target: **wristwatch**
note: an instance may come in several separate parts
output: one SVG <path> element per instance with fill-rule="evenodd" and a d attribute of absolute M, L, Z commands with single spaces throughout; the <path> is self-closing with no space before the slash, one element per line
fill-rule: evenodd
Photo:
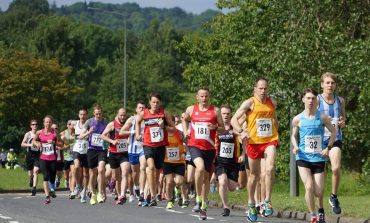
<path fill-rule="evenodd" d="M 238 131 L 239 136 L 243 131 L 243 129 L 241 127 Z"/>

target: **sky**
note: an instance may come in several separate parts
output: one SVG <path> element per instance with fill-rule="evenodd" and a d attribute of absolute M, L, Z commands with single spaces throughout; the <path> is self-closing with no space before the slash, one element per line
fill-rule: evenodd
<path fill-rule="evenodd" d="M 217 10 L 215 5 L 218 0 L 93 0 L 97 2 L 97 1 L 107 3 L 119 4 L 127 2 L 134 2 L 138 4 L 142 7 L 170 8 L 177 7 L 181 8 L 187 12 L 190 12 L 194 14 L 200 14 L 208 9 L 212 9 Z M 85 1 L 83 0 L 47 0 L 51 3 L 55 1 L 58 7 L 62 5 L 69 5 L 78 2 Z M 8 6 L 14 0 L 0 0 L 0 7 L 3 11 L 7 10 Z M 90 0 L 86 0 L 89 4 Z"/>

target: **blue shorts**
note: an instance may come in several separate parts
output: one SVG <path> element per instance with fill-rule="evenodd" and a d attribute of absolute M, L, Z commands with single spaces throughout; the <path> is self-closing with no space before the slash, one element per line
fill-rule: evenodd
<path fill-rule="evenodd" d="M 128 155 L 129 161 L 131 165 L 135 165 L 139 164 L 139 159 L 142 157 L 144 157 L 144 151 L 142 151 L 138 154 L 130 153 Z"/>

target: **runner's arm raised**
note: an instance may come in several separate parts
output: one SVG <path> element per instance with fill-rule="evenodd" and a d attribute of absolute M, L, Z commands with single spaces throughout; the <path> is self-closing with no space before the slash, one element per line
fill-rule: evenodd
<path fill-rule="evenodd" d="M 299 128 L 300 123 L 299 120 L 299 116 L 295 116 L 292 121 L 292 127 L 291 140 L 293 147 L 293 153 L 296 154 L 297 154 L 299 146 L 298 147 L 298 142 L 297 140 Z"/>
<path fill-rule="evenodd" d="M 136 139 L 137 141 L 141 141 L 143 136 L 141 134 L 141 123 L 143 120 L 144 111 L 142 111 L 137 115 L 136 116 Z"/>
<path fill-rule="evenodd" d="M 29 147 L 31 147 L 33 145 L 31 141 L 31 143 L 27 143 L 27 141 L 28 141 L 30 137 L 29 136 L 30 133 L 28 131 L 24 136 L 23 141 L 22 139 L 21 147 L 26 147 L 24 148 Z"/>
<path fill-rule="evenodd" d="M 190 118 L 193 111 L 194 106 L 189 106 L 183 114 L 184 114 L 182 121 L 183 131 L 185 138 L 189 138 L 190 136 L 190 134 L 188 130 L 188 124 L 191 120 Z"/>
<path fill-rule="evenodd" d="M 326 128 L 330 131 L 331 134 L 330 139 L 328 145 L 321 153 L 322 156 L 328 156 L 329 151 L 333 145 L 335 141 L 337 133 L 337 131 L 333 125 L 331 123 L 331 118 L 328 116 L 322 113 L 321 114 L 321 118 L 322 122 Z"/>
<path fill-rule="evenodd" d="M 130 128 L 132 127 L 132 123 L 134 118 L 134 116 L 132 116 L 128 118 L 125 123 L 122 127 L 119 133 L 120 136 L 126 136 L 131 135 L 131 133 Z"/>
<path fill-rule="evenodd" d="M 114 131 L 114 122 L 110 122 L 106 127 L 101 135 L 101 138 L 105 141 L 111 144 L 116 145 L 117 141 L 116 140 L 112 140 L 109 136 L 110 132 Z"/>
<path fill-rule="evenodd" d="M 247 130 L 245 128 L 242 133 L 239 132 L 242 128 L 238 120 L 242 118 L 250 109 L 253 104 L 253 100 L 252 99 L 248 99 L 243 102 L 240 107 L 233 116 L 231 120 L 231 124 L 233 127 L 238 133 L 242 140 L 246 138 L 249 138 L 249 134 Z"/>

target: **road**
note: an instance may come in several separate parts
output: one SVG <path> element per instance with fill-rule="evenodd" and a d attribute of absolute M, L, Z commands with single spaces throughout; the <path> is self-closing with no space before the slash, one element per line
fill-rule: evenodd
<path fill-rule="evenodd" d="M 66 192 L 57 192 L 58 197 L 52 200 L 51 204 L 46 206 L 43 204 L 44 198 L 43 194 L 39 193 L 34 197 L 29 196 L 29 194 L 0 194 L 0 223 L 72 223 L 77 222 L 100 223 L 104 222 L 109 223 L 121 222 L 150 223 L 158 222 L 163 223 L 180 223 L 199 222 L 197 213 L 192 213 L 190 207 L 185 209 L 176 206 L 173 210 L 165 210 L 165 201 L 159 202 L 159 207 L 137 207 L 137 202 L 131 203 L 127 203 L 121 206 L 115 205 L 112 197 L 108 196 L 106 203 L 93 206 L 87 203 L 82 205 L 79 200 L 69 200 Z M 232 211 L 230 217 L 224 217 L 220 216 L 222 209 L 209 208 L 207 211 L 208 218 L 206 223 L 217 222 L 246 222 L 246 214 L 241 211 Z M 276 218 L 266 218 L 260 217 L 257 222 L 286 223 L 300 223 L 304 221 Z"/>

